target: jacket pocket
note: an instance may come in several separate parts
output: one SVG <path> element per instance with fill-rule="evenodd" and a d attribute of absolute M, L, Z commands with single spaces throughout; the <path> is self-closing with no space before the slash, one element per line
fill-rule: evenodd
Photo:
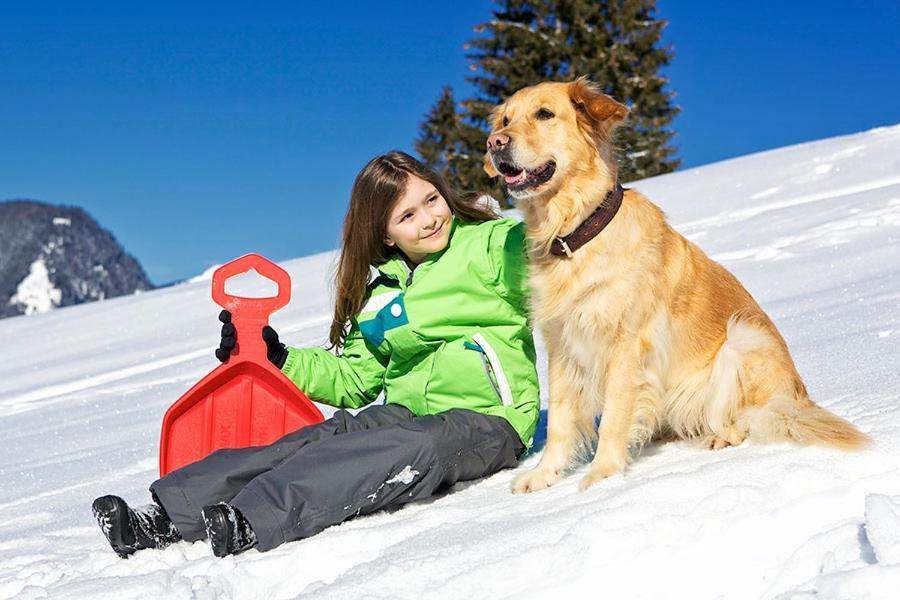
<path fill-rule="evenodd" d="M 466 342 L 466 347 L 472 350 L 480 352 L 486 376 L 495 393 L 505 407 L 513 405 L 513 401 L 512 392 L 501 363 L 498 356 L 493 348 L 481 333 L 477 333 L 472 337 L 473 343 Z"/>

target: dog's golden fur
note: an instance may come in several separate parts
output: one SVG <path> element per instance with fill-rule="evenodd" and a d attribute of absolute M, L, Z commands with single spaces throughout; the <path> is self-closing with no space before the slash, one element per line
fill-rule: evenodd
<path fill-rule="evenodd" d="M 739 444 L 747 438 L 760 441 L 790 440 L 802 444 L 822 444 L 847 449 L 862 447 L 869 439 L 851 424 L 812 403 L 778 329 L 736 278 L 668 225 L 661 210 L 636 190 L 626 190 L 620 210 L 609 225 L 569 259 L 548 253 L 554 237 L 568 235 L 597 208 L 615 184 L 617 171 L 612 142 L 614 130 L 627 115 L 627 108 L 597 90 L 591 83 L 583 79 L 570 83 L 546 83 L 520 90 L 494 111 L 492 139 L 497 144 L 508 140 L 504 156 L 525 173 L 553 163 L 556 169 L 550 180 L 534 188 L 510 192 L 524 216 L 530 248 L 533 317 L 544 338 L 549 357 L 550 392 L 547 446 L 537 467 L 515 478 L 513 492 L 540 490 L 557 482 L 585 442 L 596 440 L 596 452 L 581 489 L 624 470 L 633 450 L 653 438 L 674 437 L 699 440 L 712 449 Z M 484 166 L 489 175 L 498 175 L 498 153 L 488 151 Z M 594 419 L 602 413 L 598 432 Z"/>

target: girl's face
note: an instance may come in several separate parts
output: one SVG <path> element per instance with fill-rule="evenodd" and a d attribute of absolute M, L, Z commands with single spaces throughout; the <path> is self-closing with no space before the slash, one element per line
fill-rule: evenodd
<path fill-rule="evenodd" d="M 414 265 L 418 265 L 430 254 L 443 250 L 448 245 L 452 215 L 448 204 L 432 184 L 409 173 L 405 192 L 395 203 L 388 216 L 386 231 L 385 244 L 398 247 Z"/>

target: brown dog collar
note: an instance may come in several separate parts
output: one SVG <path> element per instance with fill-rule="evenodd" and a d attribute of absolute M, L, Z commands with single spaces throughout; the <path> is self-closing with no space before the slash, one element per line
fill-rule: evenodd
<path fill-rule="evenodd" d="M 614 188 L 608 192 L 607 196 L 597 209 L 569 235 L 555 238 L 550 247 L 550 252 L 554 255 L 572 258 L 573 253 L 600 233 L 612 220 L 620 207 L 623 197 L 624 189 L 617 181 Z"/>

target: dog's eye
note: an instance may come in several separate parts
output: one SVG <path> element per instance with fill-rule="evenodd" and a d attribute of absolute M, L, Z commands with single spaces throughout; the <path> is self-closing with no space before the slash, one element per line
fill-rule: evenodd
<path fill-rule="evenodd" d="M 507 127 L 509 123 L 509 120 L 505 115 L 502 120 L 502 125 L 503 127 Z"/>
<path fill-rule="evenodd" d="M 547 120 L 552 118 L 556 115 L 549 110 L 545 108 L 540 108 L 535 114 L 536 118 L 540 120 Z"/>

